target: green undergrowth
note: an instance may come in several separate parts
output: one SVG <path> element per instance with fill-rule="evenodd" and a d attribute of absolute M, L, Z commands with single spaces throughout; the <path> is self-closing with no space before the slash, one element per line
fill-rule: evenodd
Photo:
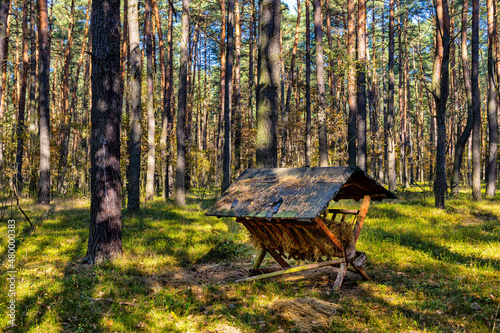
<path fill-rule="evenodd" d="M 374 277 L 373 281 L 364 281 L 354 273 L 348 273 L 339 294 L 331 289 L 337 270 L 330 268 L 278 278 L 235 284 L 234 279 L 247 276 L 246 269 L 251 268 L 254 253 L 244 228 L 233 220 L 207 217 L 203 214 L 214 202 L 209 193 L 203 193 L 203 198 L 191 196 L 186 207 L 181 208 L 159 199 L 143 205 L 139 214 L 123 216 L 123 258 L 94 268 L 80 263 L 86 252 L 90 214 L 88 200 L 63 201 L 46 208 L 22 202 L 27 215 L 37 224 L 36 232 L 26 230 L 27 223 L 17 211 L 8 207 L 1 210 L 0 239 L 0 260 L 2 276 L 0 282 L 0 329 L 7 327 L 8 282 L 7 237 L 7 220 L 14 217 L 17 221 L 16 284 L 16 332 L 295 332 L 302 331 L 335 332 L 483 332 L 500 331 L 500 197 L 472 203 L 469 193 L 461 193 L 459 197 L 447 200 L 445 210 L 435 210 L 430 193 L 406 191 L 390 202 L 372 203 L 356 248 L 367 253 L 366 271 Z M 299 299 L 314 299 L 328 302 L 336 306 L 335 315 L 328 317 L 328 326 L 323 326 L 305 317 L 298 322 L 277 312 L 275 305 L 282 300 L 293 301 Z M 264 265 L 274 265 L 272 259 L 266 257 Z M 344 203 L 349 208 L 360 203 Z"/>

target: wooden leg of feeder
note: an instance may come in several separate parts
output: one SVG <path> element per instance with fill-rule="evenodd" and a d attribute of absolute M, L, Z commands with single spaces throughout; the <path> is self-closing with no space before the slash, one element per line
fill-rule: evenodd
<path fill-rule="evenodd" d="M 347 272 L 347 268 L 348 264 L 344 262 L 342 262 L 338 271 L 337 277 L 334 284 L 333 288 L 337 293 L 340 289 L 340 287 Z"/>
<path fill-rule="evenodd" d="M 368 274 L 364 268 L 362 264 L 366 261 L 367 257 L 365 253 L 361 252 L 357 259 L 352 262 L 351 263 L 354 268 L 355 268 L 356 272 L 360 274 L 364 279 L 368 281 L 372 279 Z"/>
<path fill-rule="evenodd" d="M 264 258 L 267 253 L 267 250 L 263 248 L 261 249 L 259 249 L 253 265 L 254 270 L 255 269 L 259 268 L 262 263 L 262 262 Z"/>
<path fill-rule="evenodd" d="M 362 227 L 371 201 L 371 197 L 369 195 L 365 195 L 359 211 L 358 216 L 353 232 L 353 237 L 354 243 L 356 243 L 359 237 L 361 230 Z"/>

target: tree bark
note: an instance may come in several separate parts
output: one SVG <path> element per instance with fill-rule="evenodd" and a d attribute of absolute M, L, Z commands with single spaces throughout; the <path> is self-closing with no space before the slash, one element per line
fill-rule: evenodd
<path fill-rule="evenodd" d="M 367 68 L 366 63 L 366 0 L 358 0 L 358 57 L 357 80 L 357 115 L 356 119 L 357 125 L 357 165 L 366 172 L 367 170 L 367 152 L 366 133 L 367 129 L 366 116 L 366 72 Z"/>
<path fill-rule="evenodd" d="M 347 47 L 347 51 L 349 67 L 348 72 L 348 102 L 349 106 L 347 142 L 348 148 L 348 164 L 351 168 L 357 165 L 356 155 L 357 153 L 356 145 L 357 137 L 357 110 L 356 79 L 356 66 L 355 62 L 356 52 L 355 48 L 356 44 L 355 4 L 354 0 L 348 0 L 347 6 L 348 24 Z"/>
<path fill-rule="evenodd" d="M 479 0 L 472 0 L 473 5 L 472 18 L 472 39 L 471 43 L 472 51 L 471 55 L 472 67 L 471 80 L 472 102 L 473 125 L 472 126 L 472 196 L 474 201 L 481 201 L 481 140 L 481 119 L 479 81 Z"/>
<path fill-rule="evenodd" d="M 388 60 L 389 80 L 388 87 L 387 118 L 386 129 L 387 151 L 387 173 L 390 191 L 394 191 L 396 188 L 396 161 L 394 137 L 394 0 L 390 0 L 389 29 L 389 56 Z"/>
<path fill-rule="evenodd" d="M 312 142 L 311 133 L 311 85 L 310 81 L 311 71 L 310 46 L 310 18 L 309 1 L 305 1 L 306 27 L 306 90 L 306 117 L 305 140 L 305 147 L 304 151 L 305 159 L 305 166 L 310 168 L 311 164 L 311 140 Z"/>
<path fill-rule="evenodd" d="M 130 50 L 129 54 L 130 64 L 130 131 L 129 158 L 129 162 L 127 178 L 128 178 L 127 191 L 128 196 L 127 211 L 132 213 L 138 211 L 140 207 L 140 187 L 141 131 L 141 75 L 142 69 L 139 31 L 138 0 L 126 0 L 128 3 L 128 14 L 129 44 Z"/>
<path fill-rule="evenodd" d="M 314 22 L 315 28 L 316 50 L 316 60 L 318 100 L 317 99 L 318 107 L 318 130 L 319 152 L 319 167 L 328 167 L 328 144 L 327 139 L 326 116 L 325 94 L 324 73 L 323 50 L 322 46 L 323 32 L 322 26 L 323 22 L 322 15 L 321 0 L 314 0 Z"/>
<path fill-rule="evenodd" d="M 50 204 L 50 111 L 49 107 L 50 101 L 50 52 L 48 14 L 47 5 L 47 0 L 39 0 L 39 25 L 38 29 L 39 47 L 39 114 L 40 160 L 40 172 L 39 181 L 38 204 Z"/>
<path fill-rule="evenodd" d="M 224 144 L 222 154 L 222 181 L 221 190 L 222 194 L 230 185 L 231 181 L 231 117 L 232 102 L 231 98 L 232 94 L 233 65 L 234 51 L 234 22 L 235 0 L 228 0 L 228 7 L 227 26 L 226 31 L 227 35 L 225 77 L 225 81 L 224 112 Z"/>
<path fill-rule="evenodd" d="M 241 100 L 241 37 L 240 0 L 236 0 L 235 3 L 235 51 L 234 66 L 235 70 L 234 85 L 234 92 L 233 96 L 234 100 L 233 109 L 234 109 L 233 114 L 235 115 L 234 124 L 234 144 L 235 166 L 236 173 L 239 173 L 241 168 L 242 162 L 241 158 L 242 154 L 241 152 L 242 136 L 242 123 Z"/>
<path fill-rule="evenodd" d="M 467 120 L 465 128 L 459 137 L 456 143 L 452 176 L 451 191 L 453 196 L 459 194 L 460 172 L 464 151 L 472 130 L 473 123 L 472 104 L 472 92 L 467 49 L 467 26 L 468 22 L 467 18 L 468 10 L 468 1 L 464 1 L 462 9 L 461 32 L 461 53 L 464 84 L 466 96 Z"/>
<path fill-rule="evenodd" d="M 64 64 L 62 74 L 61 88 L 62 90 L 62 119 L 60 127 L 61 137 L 61 141 L 59 155 L 58 175 L 57 184 L 57 192 L 60 194 L 64 194 L 65 190 L 64 182 L 65 183 L 68 155 L 68 150 L 70 135 L 70 121 L 71 115 L 69 112 L 69 95 L 70 91 L 69 80 L 69 75 L 70 65 L 72 58 L 72 49 L 74 29 L 75 11 L 74 0 L 72 0 L 70 10 L 70 23 L 67 41 L 64 53 Z"/>
<path fill-rule="evenodd" d="M 120 127 L 121 121 L 122 87 L 120 68 L 120 0 L 93 0 L 92 5 L 91 27 L 92 39 L 92 102 L 91 119 L 92 123 L 91 132 L 91 216 L 87 254 L 85 261 L 92 264 L 97 264 L 120 257 L 122 252 L 121 215 L 121 186 L 120 163 Z"/>
<path fill-rule="evenodd" d="M 187 108 L 187 86 L 188 64 L 189 21 L 189 0 L 182 0 L 182 32 L 180 52 L 180 71 L 179 80 L 178 101 L 177 124 L 176 132 L 177 142 L 177 158 L 176 177 L 175 188 L 177 205 L 181 206 L 185 206 L 185 194 L 186 150 L 185 120 Z"/>
<path fill-rule="evenodd" d="M 4 104 L 5 96 L 4 89 L 6 81 L 6 74 L 7 64 L 8 50 L 9 36 L 8 32 L 9 28 L 9 18 L 10 0 L 0 1 L 0 122 L 4 123 L 4 119 L 5 109 Z M 0 141 L 0 167 L 4 168 L 3 167 L 3 152 L 4 148 L 3 135 L 3 125 L 0 125 L 0 138 L 3 138 Z"/>
<path fill-rule="evenodd" d="M 16 164 L 16 181 L 15 185 L 18 193 L 21 193 L 23 185 L 22 167 L 23 161 L 24 145 L 25 121 L 26 92 L 27 88 L 27 80 L 29 64 L 28 51 L 28 15 L 29 9 L 27 0 L 23 0 L 22 34 L 22 66 L 21 83 L 19 99 L 17 123 L 17 127 L 16 131 L 17 141 Z"/>
<path fill-rule="evenodd" d="M 488 161 L 486 169 L 486 196 L 491 197 L 495 196 L 496 186 L 495 187 L 496 180 L 498 133 L 498 119 L 497 110 L 498 108 L 496 80 L 495 66 L 494 47 L 496 35 L 496 29 L 494 17 L 494 13 L 493 0 L 486 0 L 487 7 L 488 39 L 488 98 L 487 106 L 488 128 L 489 138 L 488 157 Z"/>
<path fill-rule="evenodd" d="M 297 18 L 295 30 L 294 44 L 293 44 L 291 61 L 289 70 L 287 86 L 287 92 L 285 104 L 285 128 L 283 132 L 282 143 L 282 154 L 285 155 L 282 159 L 282 166 L 284 167 L 288 165 L 289 155 L 289 149 L 287 148 L 289 144 L 288 140 L 288 136 L 289 130 L 287 125 L 290 118 L 290 109 L 292 89 L 292 85 L 294 81 L 295 65 L 298 43 L 299 36 L 300 30 L 300 23 L 301 13 L 300 0 L 297 0 Z M 295 106 L 298 108 L 298 105 Z"/>
<path fill-rule="evenodd" d="M 154 72 L 153 64 L 154 60 L 152 39 L 153 41 L 152 20 L 152 7 L 151 0 L 146 0 L 144 26 L 146 38 L 147 77 L 147 91 L 148 95 L 147 100 L 148 137 L 147 171 L 146 178 L 146 193 L 145 197 L 146 201 L 152 200 L 154 195 L 155 156 L 156 149 L 155 136 L 155 125 L 154 102 L 154 85 L 153 70 Z"/>
<path fill-rule="evenodd" d="M 276 168 L 278 163 L 277 156 L 277 121 L 279 106 L 280 66 L 280 40 L 281 18 L 281 2 L 278 0 L 261 0 L 259 25 L 260 29 L 259 48 L 260 55 L 259 64 L 260 69 L 258 87 L 257 130 L 256 155 L 256 160 L 258 168 Z"/>
<path fill-rule="evenodd" d="M 436 108 L 437 141 L 436 162 L 436 174 L 434 182 L 435 208 L 445 209 L 445 195 L 447 190 L 446 167 L 446 108 L 449 92 L 449 67 L 450 35 L 450 20 L 447 0 L 436 0 L 436 27 L 435 31 L 436 37 L 436 45 L 432 83 L 432 90 Z"/>

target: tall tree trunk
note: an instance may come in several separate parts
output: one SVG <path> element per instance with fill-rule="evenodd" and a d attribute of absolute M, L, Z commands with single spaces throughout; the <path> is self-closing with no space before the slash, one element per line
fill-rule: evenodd
<path fill-rule="evenodd" d="M 75 15 L 75 11 L 74 0 L 71 0 L 70 19 L 67 42 L 64 53 L 64 63 L 62 75 L 61 90 L 62 88 L 62 119 L 60 127 L 62 136 L 59 154 L 58 176 L 57 183 L 57 192 L 64 195 L 65 189 L 64 183 L 65 183 L 68 155 L 68 150 L 70 135 L 70 122 L 71 114 L 69 114 L 69 91 L 70 93 L 69 76 L 70 65 L 72 58 L 72 50 Z"/>
<path fill-rule="evenodd" d="M 353 167 L 357 165 L 356 157 L 357 151 L 356 147 L 357 135 L 357 111 L 356 78 L 356 66 L 355 62 L 356 50 L 355 51 L 356 41 L 355 6 L 354 0 L 348 0 L 347 6 L 348 24 L 347 47 L 347 51 L 349 67 L 348 72 L 348 102 L 349 106 L 347 142 L 348 148 L 348 166 Z"/>
<path fill-rule="evenodd" d="M 471 55 L 472 67 L 471 79 L 472 101 L 472 112 L 473 116 L 472 135 L 472 194 L 473 200 L 477 201 L 481 200 L 481 136 L 481 116 L 480 103 L 479 80 L 479 0 L 472 0 L 473 5 L 472 18 L 472 39 L 471 43 L 472 51 Z"/>
<path fill-rule="evenodd" d="M 294 44 L 293 44 L 291 61 L 289 71 L 287 83 L 287 92 L 285 104 L 285 123 L 288 124 L 290 116 L 290 109 L 292 89 L 292 85 L 294 81 L 295 64 L 300 30 L 300 19 L 301 15 L 300 0 L 297 0 L 297 18 L 295 30 Z M 282 151 L 285 156 L 282 159 L 282 167 L 288 166 L 289 156 L 289 150 L 287 147 L 289 146 L 288 137 L 289 129 L 287 125 L 283 131 L 282 144 Z M 298 109 L 298 106 L 295 107 Z"/>
<path fill-rule="evenodd" d="M 258 86 L 257 128 L 256 157 L 257 166 L 260 168 L 273 168 L 277 167 L 277 121 L 279 106 L 280 64 L 280 40 L 281 18 L 281 2 L 278 0 L 261 0 L 261 5 L 259 9 L 260 16 L 259 25 L 260 29 L 259 48 L 260 55 L 259 63 L 260 70 Z"/>
<path fill-rule="evenodd" d="M 121 122 L 122 86 L 120 68 L 120 0 L 93 0 L 92 5 L 91 30 L 92 36 L 92 104 L 91 117 L 92 121 L 91 142 L 91 217 L 86 262 L 96 264 L 119 257 L 122 253 L 121 216 L 121 186 L 120 163 L 120 126 Z"/>
<path fill-rule="evenodd" d="M 21 83 L 19 101 L 18 109 L 17 128 L 16 132 L 17 140 L 16 165 L 16 181 L 15 185 L 18 193 L 21 192 L 23 185 L 22 166 L 23 162 L 24 142 L 25 122 L 25 117 L 26 95 L 28 70 L 29 66 L 28 49 L 28 14 L 29 10 L 28 4 L 28 0 L 24 0 L 23 3 L 22 32 L 22 66 Z"/>
<path fill-rule="evenodd" d="M 248 82 L 249 86 L 248 95 L 248 116 L 247 114 L 248 122 L 248 129 L 252 130 L 254 121 L 253 116 L 254 118 L 254 102 L 253 98 L 255 78 L 254 70 L 255 48 L 255 36 L 257 32 L 256 26 L 255 7 L 255 0 L 250 0 L 250 8 L 249 39 L 249 66 L 248 75 L 249 79 Z M 248 166 L 250 169 L 253 165 L 253 154 L 251 153 L 251 149 L 249 149 L 248 160 Z M 248 146 L 250 146 L 250 142 L 247 142 Z"/>
<path fill-rule="evenodd" d="M 366 0 L 358 0 L 358 57 L 357 86 L 358 89 L 357 94 L 357 165 L 366 172 L 367 170 L 367 153 L 366 132 L 367 128 L 366 117 L 366 72 L 367 68 L 366 63 Z"/>
<path fill-rule="evenodd" d="M 311 87 L 310 79 L 311 73 L 310 45 L 310 18 L 309 1 L 305 1 L 306 27 L 306 90 L 306 117 L 305 140 L 305 147 L 304 151 L 305 161 L 305 166 L 310 168 L 311 162 L 311 140 L 312 142 L 311 133 L 311 95 L 310 91 Z"/>
<path fill-rule="evenodd" d="M 496 189 L 495 185 L 496 181 L 498 132 L 498 118 L 497 111 L 498 107 L 497 94 L 497 88 L 495 84 L 495 66 L 494 47 L 496 35 L 496 29 L 494 17 L 494 13 L 493 0 L 487 0 L 488 42 L 488 95 L 487 110 L 489 137 L 488 162 L 486 172 L 486 196 L 493 197 Z"/>
<path fill-rule="evenodd" d="M 233 69 L 234 47 L 234 24 L 235 0 L 229 0 L 228 3 L 227 30 L 226 61 L 225 71 L 226 69 L 225 80 L 224 113 L 224 144 L 222 154 L 222 179 L 221 192 L 223 192 L 230 186 L 231 180 L 231 105 Z"/>
<path fill-rule="evenodd" d="M 235 68 L 234 89 L 234 105 L 233 105 L 235 117 L 234 121 L 235 123 L 235 130 L 234 134 L 235 140 L 234 144 L 235 164 L 235 170 L 239 173 L 241 166 L 241 162 L 242 124 L 241 99 L 241 37 L 240 0 L 235 0 L 235 55 L 234 64 Z"/>
<path fill-rule="evenodd" d="M 322 15 L 321 0 L 314 0 L 314 22 L 315 28 L 316 50 L 316 63 L 317 77 L 318 101 L 317 99 L 318 107 L 318 130 L 319 152 L 319 167 L 328 167 L 328 144 L 327 139 L 326 116 L 325 93 L 324 74 L 323 51 L 322 45 L 323 33 L 322 25 L 323 23 Z"/>
<path fill-rule="evenodd" d="M 154 60 L 152 40 L 153 40 L 152 21 L 152 7 L 151 0 L 146 0 L 145 17 L 144 25 L 145 23 L 146 47 L 147 69 L 147 90 L 148 94 L 147 101 L 148 136 L 147 172 L 146 177 L 146 193 L 145 197 L 146 201 L 152 200 L 154 195 L 155 155 L 156 150 L 155 135 L 155 123 L 154 100 L 154 91 L 153 64 Z"/>
<path fill-rule="evenodd" d="M 127 210 L 130 212 L 137 212 L 140 207 L 140 181 L 141 137 L 141 75 L 142 69 L 139 31 L 138 0 L 126 0 L 128 3 L 128 29 L 130 53 L 129 55 L 130 63 L 130 129 L 129 162 L 127 177 L 128 178 L 127 191 L 128 197 Z"/>
<path fill-rule="evenodd" d="M 6 72 L 7 66 L 8 48 L 9 36 L 8 32 L 9 28 L 9 18 L 10 0 L 0 1 L 0 122 L 3 123 L 4 121 L 5 108 L 4 105 L 5 95 L 4 89 L 6 81 Z M 3 124 L 0 124 L 0 168 L 3 168 L 3 157 L 4 143 L 3 136 Z"/>
<path fill-rule="evenodd" d="M 167 135 L 166 142 L 166 155 L 164 183 L 163 197 L 165 200 L 169 198 L 171 193 L 171 182 L 173 179 L 173 167 L 170 163 L 172 153 L 172 149 L 170 143 L 170 139 L 172 135 L 174 113 L 173 110 L 173 40 L 173 10 L 174 12 L 173 4 L 170 3 L 168 13 L 168 24 L 167 47 L 166 72 L 164 111 L 165 109 L 168 124 L 166 131 Z"/>
<path fill-rule="evenodd" d="M 468 22 L 467 18 L 468 10 L 468 1 L 464 1 L 462 9 L 461 32 L 461 49 L 462 67 L 464 79 L 464 83 L 466 95 L 467 119 L 466 125 L 463 131 L 459 137 L 456 144 L 452 176 L 451 191 L 453 196 L 459 194 L 460 172 L 464 151 L 472 130 L 473 123 L 472 104 L 472 94 L 471 81 L 469 69 L 467 46 L 467 26 Z"/>
<path fill-rule="evenodd" d="M 394 191 L 396 188 L 396 161 L 394 137 L 394 0 L 390 0 L 389 29 L 389 57 L 388 61 L 389 79 L 388 87 L 387 118 L 386 128 L 387 156 L 387 173 L 389 185 L 389 190 Z"/>
<path fill-rule="evenodd" d="M 335 57 L 329 55 L 330 64 L 330 68 L 328 72 L 329 86 L 330 92 L 330 96 L 332 103 L 331 107 L 333 111 L 337 112 L 336 89 L 335 90 L 336 83 L 334 70 L 335 66 Z M 331 33 L 331 16 L 329 0 L 325 0 L 326 14 L 327 37 L 329 50 L 333 50 L 333 43 Z M 300 3 L 298 3 L 297 15 L 300 19 Z"/>
<path fill-rule="evenodd" d="M 176 132 L 177 142 L 177 158 L 176 177 L 175 188 L 177 205 L 181 206 L 185 206 L 185 191 L 186 153 L 186 137 L 185 128 L 187 101 L 187 94 L 188 56 L 189 28 L 189 0 L 183 0 L 182 5 L 183 9 L 182 14 L 182 31 L 180 53 L 180 71 L 179 80 L 178 101 L 177 124 Z"/>
<path fill-rule="evenodd" d="M 39 0 L 39 25 L 38 29 L 39 47 L 39 64 L 40 68 L 39 77 L 39 114 L 40 160 L 40 170 L 39 183 L 38 204 L 50 204 L 50 111 L 49 107 L 50 97 L 50 54 L 49 33 L 50 35 L 48 20 L 47 0 Z"/>
<path fill-rule="evenodd" d="M 435 207 L 444 209 L 445 203 L 445 196 L 447 189 L 446 166 L 446 108 L 449 92 L 449 73 L 450 29 L 450 20 L 447 0 L 436 0 L 436 45 L 432 83 L 432 90 L 435 102 L 436 108 L 437 142 L 436 161 L 436 174 L 434 182 Z"/>

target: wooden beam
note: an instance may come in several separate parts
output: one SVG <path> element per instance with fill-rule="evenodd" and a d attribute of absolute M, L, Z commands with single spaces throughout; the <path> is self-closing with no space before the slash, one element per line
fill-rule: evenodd
<path fill-rule="evenodd" d="M 235 281 L 236 283 L 256 280 L 271 277 L 298 272 L 314 269 L 320 268 L 325 266 L 329 266 L 341 263 L 345 265 L 344 259 L 342 258 L 340 259 L 336 259 L 318 263 L 295 267 L 274 272 L 260 275 L 241 279 Z"/>
<path fill-rule="evenodd" d="M 356 243 L 359 237 L 363 223 L 369 207 L 371 201 L 371 197 L 369 195 L 365 195 L 359 211 L 358 216 L 353 232 L 353 237 L 354 243 Z"/>
<path fill-rule="evenodd" d="M 264 258 L 267 253 L 267 250 L 264 248 L 263 248 L 258 251 L 258 252 L 254 262 L 253 267 L 255 269 L 259 268 L 262 263 L 262 262 Z"/>
<path fill-rule="evenodd" d="M 339 292 L 340 288 L 340 287 L 347 272 L 347 267 L 348 265 L 343 261 L 340 266 L 333 288 L 336 292 Z"/>
<path fill-rule="evenodd" d="M 324 233 L 332 242 L 338 249 L 338 250 L 343 251 L 343 247 L 340 241 L 326 226 L 321 219 L 317 217 L 314 220 L 318 225 L 320 228 Z"/>

